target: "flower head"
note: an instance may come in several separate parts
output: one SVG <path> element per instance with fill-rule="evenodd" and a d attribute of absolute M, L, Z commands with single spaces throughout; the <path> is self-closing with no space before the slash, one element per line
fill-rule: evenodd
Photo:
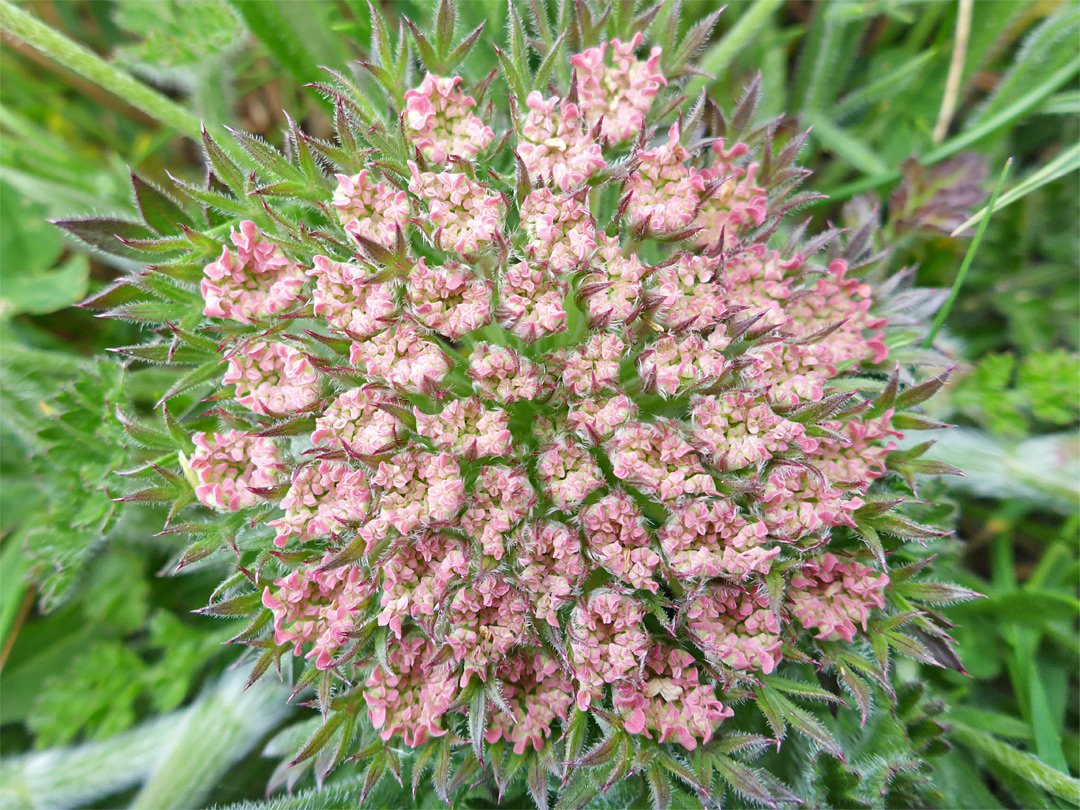
<path fill-rule="evenodd" d="M 263 236 L 254 222 L 244 221 L 231 234 L 235 254 L 226 245 L 218 259 L 205 267 L 200 289 L 205 302 L 203 314 L 212 317 L 232 319 L 246 324 L 278 314 L 290 308 L 302 293 L 304 272 L 301 266 L 286 256 L 281 248 Z"/>
<path fill-rule="evenodd" d="M 675 746 L 713 750 L 718 725 L 754 698 L 768 708 L 770 686 L 843 664 L 874 610 L 923 615 L 907 584 L 848 555 L 876 531 L 915 523 L 887 514 L 897 500 L 896 473 L 914 490 L 918 447 L 895 456 L 900 428 L 927 423 L 902 411 L 918 398 L 898 392 L 914 368 L 885 380 L 891 347 L 912 345 L 923 307 L 909 307 L 899 336 L 884 316 L 912 301 L 868 264 L 883 254 L 871 227 L 810 238 L 781 222 L 804 172 L 789 165 L 802 136 L 702 107 L 681 113 L 678 82 L 693 71 L 684 48 L 666 56 L 644 44 L 649 12 L 573 13 L 573 30 L 557 30 L 542 12 L 526 43 L 512 18 L 514 45 L 498 62 L 525 72 L 476 82 L 449 73 L 478 39 L 478 31 L 455 46 L 453 3 L 442 3 L 431 37 L 406 21 L 415 50 L 379 25 L 375 62 L 363 66 L 380 83 L 388 110 L 370 110 L 371 91 L 336 74 L 335 144 L 293 130 L 281 156 L 244 141 L 262 159 L 251 184 L 215 157 L 206 232 L 163 238 L 168 260 L 121 290 L 122 300 L 150 291 L 169 299 L 142 311 L 180 312 L 190 268 L 206 268 L 193 312 L 161 324 L 147 357 L 197 365 L 171 389 L 184 392 L 191 414 L 147 434 L 126 423 L 130 436 L 177 442 L 150 467 L 213 510 L 206 536 L 224 535 L 237 553 L 242 576 L 260 584 L 265 611 L 239 639 L 267 648 L 263 663 L 289 652 L 312 659 L 297 684 L 317 683 L 328 730 L 368 709 L 355 740 L 378 737 L 375 768 L 395 765 L 400 746 L 425 747 L 441 774 L 465 762 L 454 781 L 478 780 L 512 748 L 538 794 L 553 756 L 609 733 L 614 765 L 665 769 Z M 214 263 L 204 251 L 232 227 L 231 241 Z M 424 65 L 417 87 L 397 86 L 417 58 Z M 258 223 L 225 221 L 242 206 L 258 212 Z M 641 32 L 605 42 L 602 30 L 613 26 Z M 564 64 L 554 42 L 583 44 Z M 188 457 L 187 419 L 202 428 Z M 348 173 L 321 178 L 331 162 Z M 273 618 L 273 639 L 255 634 Z M 202 356 L 218 351 L 222 373 Z M 177 292 L 157 287 L 173 273 Z M 633 763 L 634 750 L 657 759 Z"/>
<path fill-rule="evenodd" d="M 444 164 L 451 155 L 468 158 L 473 158 L 490 143 L 494 136 L 493 130 L 484 124 L 472 111 L 476 104 L 475 100 L 458 89 L 462 81 L 461 77 L 441 77 L 428 73 L 418 88 L 405 92 L 404 127 L 411 141 L 431 164 Z"/>
<path fill-rule="evenodd" d="M 808 562 L 792 579 L 787 604 L 793 616 L 806 628 L 818 631 L 815 637 L 821 639 L 841 639 L 851 642 L 857 630 L 856 622 L 866 631 L 870 609 L 884 607 L 883 591 L 890 578 L 852 560 L 827 553 L 818 559 Z"/>
<path fill-rule="evenodd" d="M 228 359 L 228 367 L 223 378 L 223 383 L 235 385 L 237 403 L 256 413 L 266 415 L 283 415 L 306 409 L 320 399 L 320 388 L 316 372 L 304 354 L 286 344 L 257 341 L 248 344 Z"/>
<path fill-rule="evenodd" d="M 191 438 L 197 448 L 187 463 L 199 482 L 195 487 L 195 495 L 202 504 L 215 509 L 235 511 L 255 505 L 257 498 L 252 490 L 274 486 L 277 482 L 283 467 L 280 453 L 273 439 L 258 437 L 235 429 L 223 434 L 198 432 Z"/>

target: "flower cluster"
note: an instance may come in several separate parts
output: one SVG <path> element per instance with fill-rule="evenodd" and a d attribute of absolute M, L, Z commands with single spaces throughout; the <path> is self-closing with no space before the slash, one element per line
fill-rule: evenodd
<path fill-rule="evenodd" d="M 857 631 L 856 622 L 865 630 L 870 609 L 884 607 L 884 588 L 889 584 L 889 576 L 849 559 L 841 559 L 827 552 L 822 558 L 809 561 L 792 579 L 788 599 L 790 612 L 804 627 L 818 631 L 815 638 L 853 640 Z"/>
<path fill-rule="evenodd" d="M 626 717 L 625 729 L 632 734 L 643 733 L 650 738 L 654 732 L 660 743 L 672 737 L 687 750 L 696 749 L 699 738 L 708 743 L 718 723 L 735 714 L 732 708 L 726 707 L 716 698 L 714 689 L 700 682 L 698 670 L 690 653 L 656 644 L 650 649 L 645 660 L 645 674 L 637 679 L 621 683 L 614 689 L 613 706 Z"/>
<path fill-rule="evenodd" d="M 302 291 L 304 271 L 300 265 L 289 258 L 279 246 L 263 237 L 253 221 L 243 221 L 237 230 L 232 231 L 231 238 L 236 250 L 235 254 L 227 247 L 223 247 L 220 258 L 205 267 L 201 290 L 205 303 L 203 314 L 212 317 L 230 319 L 246 324 L 278 314 L 290 308 Z"/>
<path fill-rule="evenodd" d="M 197 433 L 192 438 L 196 448 L 188 463 L 198 482 L 195 486 L 195 495 L 201 503 L 213 509 L 236 511 L 253 506 L 256 502 L 255 490 L 276 485 L 282 465 L 279 450 L 272 439 L 260 438 L 236 429 L 224 434 Z"/>
<path fill-rule="evenodd" d="M 357 566 L 327 567 L 314 566 L 309 569 L 297 570 L 264 589 L 261 602 L 273 613 L 275 644 L 293 644 L 298 656 L 304 645 L 311 645 L 306 657 L 315 657 L 317 669 L 327 669 L 335 664 L 334 655 L 347 643 L 375 590 L 375 582 Z M 324 566 L 330 563 L 333 555 L 329 552 L 320 562 Z"/>
<path fill-rule="evenodd" d="M 203 304 L 177 340 L 202 316 L 200 346 L 225 363 L 205 426 L 219 415 L 229 432 L 196 434 L 194 454 L 179 456 L 199 504 L 221 512 L 248 510 L 237 549 L 245 567 L 273 618 L 273 640 L 252 635 L 273 656 L 288 648 L 327 671 L 320 701 L 334 678 L 354 686 L 333 701 L 365 716 L 391 750 L 469 731 L 481 759 L 484 741 L 523 755 L 548 751 L 575 718 L 596 713 L 634 745 L 695 748 L 712 740 L 754 683 L 811 660 L 871 629 L 875 612 L 892 609 L 886 552 L 870 522 L 891 519 L 895 498 L 879 494 L 906 457 L 894 452 L 908 417 L 893 372 L 887 311 L 860 268 L 866 253 L 827 238 L 778 250 L 771 242 L 797 170 L 777 174 L 781 156 L 762 153 L 788 134 L 773 128 L 763 140 L 701 116 L 677 116 L 678 75 L 662 76 L 660 48 L 644 49 L 642 33 L 601 43 L 583 25 L 581 50 L 533 92 L 517 91 L 513 104 L 484 103 L 486 82 L 465 94 L 463 78 L 428 68 L 418 86 L 388 93 L 402 102 L 387 121 L 370 120 L 346 94 L 337 105 L 341 147 L 299 138 L 343 172 L 323 179 L 300 155 L 298 172 L 316 172 L 299 205 L 256 212 L 201 255 Z"/>

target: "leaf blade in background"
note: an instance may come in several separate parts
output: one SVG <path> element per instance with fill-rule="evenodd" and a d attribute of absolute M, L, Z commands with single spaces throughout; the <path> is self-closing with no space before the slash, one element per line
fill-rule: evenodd
<path fill-rule="evenodd" d="M 238 668 L 207 687 L 189 708 L 154 719 L 108 740 L 0 758 L 0 798 L 4 807 L 73 809 L 144 782 L 131 807 L 140 808 L 184 808 L 197 806 L 231 764 L 245 755 L 291 710 L 285 702 L 287 690 L 282 686 L 260 684 L 244 692 L 245 674 Z"/>

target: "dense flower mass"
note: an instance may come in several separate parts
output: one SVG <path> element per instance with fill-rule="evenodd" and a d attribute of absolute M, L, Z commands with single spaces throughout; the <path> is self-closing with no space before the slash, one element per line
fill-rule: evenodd
<path fill-rule="evenodd" d="M 508 81 L 514 104 L 486 103 L 490 78 L 474 87 L 447 70 L 443 35 L 419 53 L 428 68 L 415 88 L 390 88 L 391 117 L 375 120 L 344 90 L 336 105 L 340 147 L 301 135 L 291 140 L 299 168 L 259 198 L 251 218 L 207 234 L 199 311 L 173 328 L 179 342 L 194 331 L 211 358 L 180 391 L 204 384 L 219 369 L 221 386 L 181 462 L 198 504 L 223 512 L 240 512 L 228 538 L 272 618 L 241 639 L 264 649 L 263 671 L 287 653 L 314 659 L 322 710 L 366 718 L 392 751 L 471 738 L 475 758 L 506 749 L 551 767 L 573 722 L 616 730 L 611 757 L 663 747 L 706 748 L 755 689 L 837 664 L 872 623 L 896 610 L 887 558 L 924 528 L 893 511 L 913 476 L 896 441 L 920 419 L 902 413 L 926 397 L 899 395 L 903 355 L 895 356 L 887 307 L 864 268 L 869 250 L 834 237 L 774 245 L 798 172 L 769 150 L 790 134 L 774 126 L 756 132 L 677 111 L 682 71 L 664 75 L 661 48 L 645 47 L 641 31 L 603 43 L 582 24 L 579 52 L 527 93 Z M 274 193 L 293 190 L 301 204 L 278 210 Z M 311 149 L 341 171 L 324 177 Z M 366 64 L 385 83 L 393 71 Z"/>

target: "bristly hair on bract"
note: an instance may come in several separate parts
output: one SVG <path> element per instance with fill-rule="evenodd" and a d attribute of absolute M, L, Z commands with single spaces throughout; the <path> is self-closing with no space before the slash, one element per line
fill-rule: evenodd
<path fill-rule="evenodd" d="M 718 808 L 727 794 L 767 807 L 800 801 L 792 787 L 752 760 L 770 751 L 804 758 L 804 772 L 843 771 L 862 803 L 917 804 L 928 774 L 922 755 L 941 739 L 935 712 L 890 679 L 891 654 L 961 670 L 938 606 L 978 594 L 923 578 L 932 557 L 907 545 L 947 534 L 912 517 L 919 475 L 957 472 L 921 457 L 929 443 L 898 447 L 902 433 L 941 427 L 918 407 L 943 385 L 947 373 L 918 381 L 917 369 L 944 362 L 917 346 L 941 293 L 913 288 L 910 269 L 888 276 L 872 218 L 855 230 L 809 234 L 791 215 L 819 196 L 798 190 L 807 173 L 794 165 L 806 134 L 756 117 L 757 80 L 725 115 L 712 99 L 681 94 L 717 16 L 706 17 L 677 42 L 678 3 L 654 26 L 659 5 L 530 2 L 528 24 L 510 3 L 508 45 L 492 50 L 500 69 L 480 78 L 458 75 L 472 49 L 486 47 L 479 28 L 459 39 L 453 0 L 441 0 L 430 32 L 403 18 L 395 34 L 373 7 L 372 60 L 316 86 L 334 106 L 335 141 L 315 140 L 290 120 L 283 151 L 240 131 L 231 144 L 205 134 L 206 182 L 175 181 L 167 191 L 133 175 L 142 222 L 84 218 L 56 223 L 90 244 L 143 265 L 82 304 L 104 316 L 146 324 L 147 342 L 114 350 L 127 361 L 178 368 L 155 426 L 115 413 L 147 462 L 132 477 L 156 480 L 123 500 L 171 504 L 163 536 L 191 539 L 171 567 L 174 573 L 211 558 L 234 563 L 202 614 L 252 619 L 233 640 L 253 655 L 252 683 L 274 668 L 318 713 L 273 776 L 270 789 L 328 775 L 348 761 L 366 797 L 382 778 L 410 764 L 414 794 L 428 768 L 442 801 L 485 790 L 491 800 L 578 808 L 608 790 L 640 791 L 658 808 L 683 795 Z M 895 741 L 890 757 L 865 757 L 807 699 Z"/>

